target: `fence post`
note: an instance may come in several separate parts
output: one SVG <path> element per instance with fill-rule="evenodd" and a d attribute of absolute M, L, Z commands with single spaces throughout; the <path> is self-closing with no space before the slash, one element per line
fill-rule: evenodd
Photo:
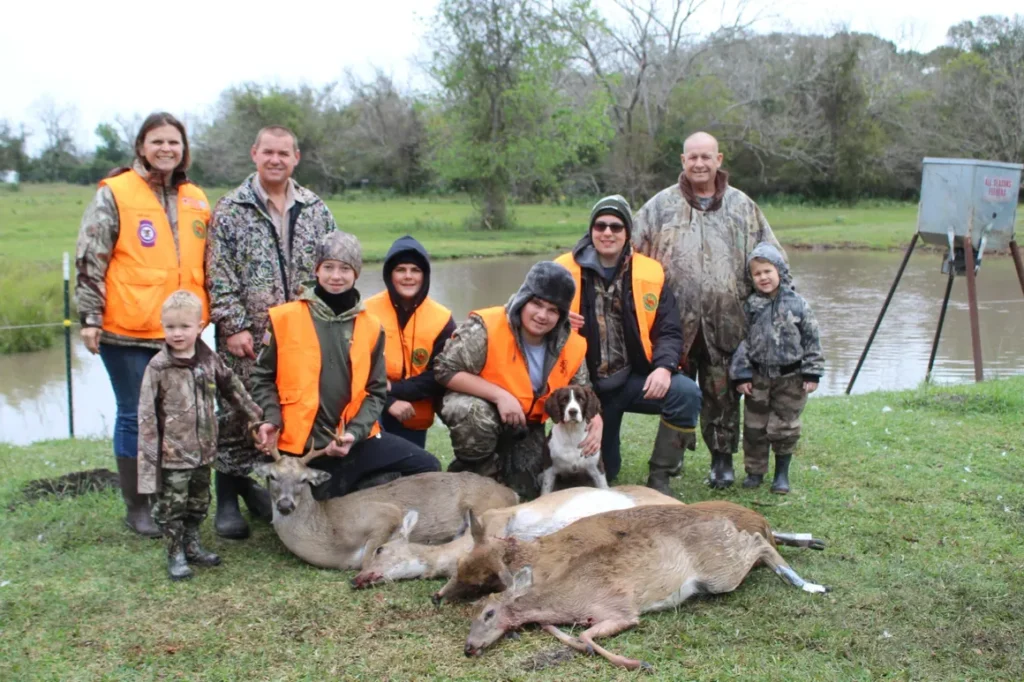
<path fill-rule="evenodd" d="M 69 438 L 74 439 L 73 391 L 72 384 L 71 323 L 70 314 L 70 265 L 68 252 L 63 252 L 63 275 L 64 331 L 67 393 Z"/>

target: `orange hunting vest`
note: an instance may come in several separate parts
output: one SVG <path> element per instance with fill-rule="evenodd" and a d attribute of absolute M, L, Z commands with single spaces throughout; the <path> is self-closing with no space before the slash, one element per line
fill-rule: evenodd
<path fill-rule="evenodd" d="M 506 310 L 502 305 L 472 312 L 481 318 L 487 330 L 487 358 L 480 377 L 507 390 L 519 400 L 528 421 L 542 424 L 548 418 L 544 410 L 544 402 L 553 391 L 568 385 L 579 369 L 585 358 L 587 346 L 585 339 L 578 334 L 571 334 L 552 370 L 542 396 L 535 397 L 529 375 L 527 363 L 516 342 L 514 334 L 508 322 Z"/>
<path fill-rule="evenodd" d="M 386 337 L 385 355 L 388 379 L 393 383 L 423 373 L 427 368 L 434 342 L 444 329 L 452 315 L 450 310 L 429 298 L 423 301 L 408 321 L 404 329 L 399 329 L 398 318 L 389 294 L 386 290 L 371 297 L 365 301 L 365 309 L 379 319 L 385 331 Z M 415 413 L 413 417 L 403 423 L 404 427 L 413 430 L 426 430 L 434 423 L 434 408 L 432 400 L 426 399 L 412 403 Z"/>
<path fill-rule="evenodd" d="M 118 209 L 119 233 L 106 274 L 106 297 L 101 328 L 112 333 L 136 338 L 155 339 L 163 338 L 160 316 L 162 304 L 170 294 L 179 289 L 186 289 L 198 296 L 203 305 L 202 320 L 204 327 L 209 318 L 208 301 L 204 285 L 204 255 L 207 227 L 211 214 L 206 196 L 202 190 L 190 183 L 181 184 L 177 190 L 178 236 L 179 259 L 170 225 L 165 212 L 147 182 L 134 169 L 103 180 L 99 185 L 110 187 Z"/>
<path fill-rule="evenodd" d="M 650 333 L 654 326 L 659 302 L 665 279 L 663 267 L 655 260 L 634 252 L 631 257 L 632 279 L 632 292 L 640 336 L 645 354 L 650 363 L 653 358 L 653 346 Z M 572 275 L 576 284 L 576 292 L 570 310 L 578 314 L 581 308 L 582 270 L 575 260 L 571 252 L 554 259 L 556 263 L 563 265 Z"/>
<path fill-rule="evenodd" d="M 320 346 L 307 301 L 298 300 L 270 308 L 269 313 L 277 348 L 277 371 L 276 382 L 280 399 L 283 424 L 278 443 L 280 450 L 295 454 L 302 454 L 311 433 L 319 407 L 319 386 L 321 366 Z M 351 398 L 340 414 L 339 428 L 357 415 L 367 395 L 366 389 L 374 348 L 378 340 L 381 328 L 377 318 L 362 310 L 355 318 L 354 330 L 349 352 L 351 371 Z M 368 437 L 373 437 L 380 433 L 379 425 L 375 423 Z"/>

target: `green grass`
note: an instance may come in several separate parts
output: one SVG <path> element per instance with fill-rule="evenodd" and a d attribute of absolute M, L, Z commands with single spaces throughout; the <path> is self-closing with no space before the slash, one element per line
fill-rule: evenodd
<path fill-rule="evenodd" d="M 829 543 L 824 553 L 784 548 L 783 553 L 801 575 L 834 588 L 830 595 L 814 596 L 793 590 L 765 569 L 756 569 L 733 594 L 687 602 L 676 610 L 644 616 L 638 628 L 606 641 L 611 650 L 652 662 L 657 680 L 1024 680 L 1024 552 L 1020 548 L 1024 487 L 1020 464 L 1024 408 L 1024 377 L 969 386 L 811 400 L 805 415 L 805 432 L 791 471 L 794 493 L 781 499 L 765 490 L 712 492 L 700 484 L 709 462 L 706 450 L 689 455 L 685 473 L 674 485 L 686 502 L 723 497 L 758 509 L 779 529 L 812 532 Z M 635 678 L 600 659 L 581 657 L 537 673 L 525 670 L 533 656 L 561 648 L 548 634 L 529 628 L 520 641 L 505 640 L 475 660 L 462 657 L 462 644 L 475 609 L 447 605 L 436 611 L 427 598 L 438 581 L 407 582 L 368 591 L 350 591 L 347 573 L 315 569 L 289 555 L 266 524 L 256 524 L 251 540 L 233 543 L 214 538 L 209 520 L 203 534 L 226 563 L 179 585 L 166 580 L 162 542 L 134 538 L 120 525 L 121 501 L 112 491 L 59 501 L 23 502 L 18 490 L 30 479 L 111 464 L 109 442 L 54 441 L 25 447 L 0 446 L 0 507 L 9 508 L 0 522 L 0 680 L 124 680 L 177 679 L 606 680 Z M 641 482 L 655 429 L 653 418 L 631 417 L 625 425 L 623 483 Z M 443 430 L 430 432 L 430 449 L 447 461 L 451 452 Z"/>

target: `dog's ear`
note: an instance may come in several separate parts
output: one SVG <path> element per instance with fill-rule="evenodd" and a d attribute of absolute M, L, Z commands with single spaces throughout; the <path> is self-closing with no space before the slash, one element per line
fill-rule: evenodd
<path fill-rule="evenodd" d="M 601 404 L 596 392 L 589 388 L 585 388 L 580 391 L 583 395 L 584 401 L 583 400 L 584 419 L 588 421 L 599 414 L 601 414 Z"/>
<path fill-rule="evenodd" d="M 544 404 L 544 410 L 555 424 L 561 423 L 563 418 L 561 400 L 560 401 L 561 390 L 556 390 L 548 397 Z"/>

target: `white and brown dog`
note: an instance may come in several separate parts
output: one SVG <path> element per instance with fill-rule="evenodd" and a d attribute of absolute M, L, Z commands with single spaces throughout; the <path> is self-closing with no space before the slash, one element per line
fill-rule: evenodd
<path fill-rule="evenodd" d="M 552 493 L 557 476 L 586 473 L 597 488 L 607 489 L 608 487 L 600 451 L 591 456 L 582 456 L 580 444 L 587 434 L 587 428 L 592 418 L 601 413 L 600 401 L 594 391 L 586 387 L 570 386 L 555 390 L 545 402 L 544 409 L 555 425 L 546 440 L 543 461 L 545 467 L 542 476 L 541 495 Z"/>

